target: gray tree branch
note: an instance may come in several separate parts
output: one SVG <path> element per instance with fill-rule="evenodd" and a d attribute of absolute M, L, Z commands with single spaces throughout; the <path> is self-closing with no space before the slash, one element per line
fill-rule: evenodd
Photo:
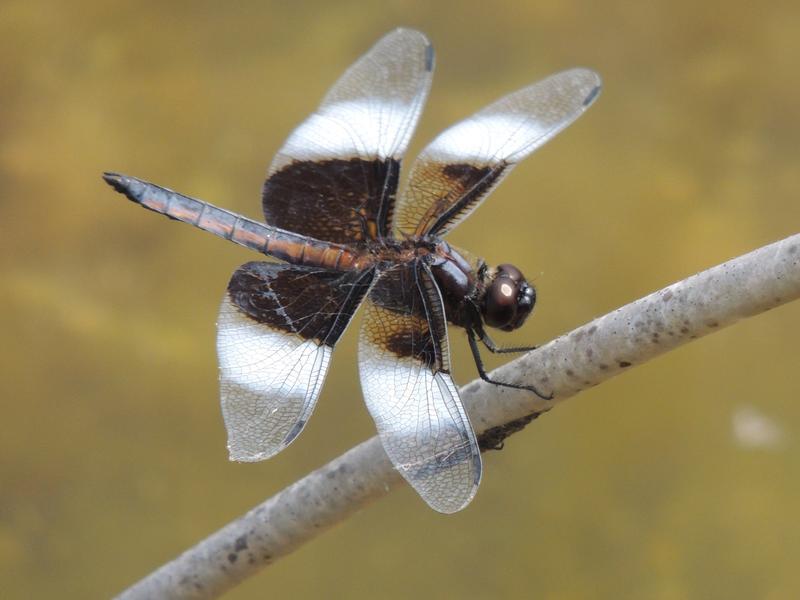
<path fill-rule="evenodd" d="M 527 392 L 493 386 L 481 381 L 471 382 L 460 391 L 483 447 L 494 447 L 506 437 L 525 426 L 534 417 L 575 394 L 690 341 L 800 297 L 800 234 L 764 247 L 676 283 L 596 319 L 497 369 L 493 374 L 502 381 L 532 384 L 555 395 L 553 401 L 544 401 Z M 402 480 L 387 458 L 377 438 L 372 438 L 294 483 L 169 562 L 122 593 L 123 599 L 168 598 L 215 598 L 259 570 L 291 552 L 372 501 L 383 496 Z"/>

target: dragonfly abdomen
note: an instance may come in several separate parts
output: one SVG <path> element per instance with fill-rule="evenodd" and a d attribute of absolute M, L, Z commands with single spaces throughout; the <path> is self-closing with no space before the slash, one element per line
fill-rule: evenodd
<path fill-rule="evenodd" d="M 193 226 L 263 254 L 294 264 L 321 267 L 338 270 L 350 270 L 356 263 L 357 255 L 345 246 L 315 239 L 270 226 L 215 206 L 209 203 L 189 197 L 134 177 L 112 173 L 104 173 L 104 180 L 132 201 L 150 210 Z"/>

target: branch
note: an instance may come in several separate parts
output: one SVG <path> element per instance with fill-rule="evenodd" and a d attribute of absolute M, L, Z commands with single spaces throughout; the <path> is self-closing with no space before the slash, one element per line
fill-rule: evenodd
<path fill-rule="evenodd" d="M 556 339 L 495 371 L 498 380 L 531 384 L 554 394 L 554 399 L 546 402 L 527 392 L 493 386 L 481 381 L 471 382 L 460 391 L 483 448 L 497 447 L 507 437 L 559 402 L 650 359 L 707 334 L 800 297 L 800 233 L 683 280 L 614 311 Z M 359 445 L 270 498 L 123 592 L 118 598 L 214 598 L 388 492 L 402 480 L 386 456 L 376 436 Z"/>

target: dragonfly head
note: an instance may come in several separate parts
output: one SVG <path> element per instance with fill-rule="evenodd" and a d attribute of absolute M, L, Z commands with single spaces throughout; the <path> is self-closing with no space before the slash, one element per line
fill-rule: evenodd
<path fill-rule="evenodd" d="M 489 280 L 481 305 L 481 313 L 484 321 L 488 326 L 507 331 L 515 330 L 523 324 L 533 309 L 536 299 L 536 293 L 534 287 L 528 283 L 519 269 L 509 264 L 501 264 L 495 270 L 486 272 Z"/>

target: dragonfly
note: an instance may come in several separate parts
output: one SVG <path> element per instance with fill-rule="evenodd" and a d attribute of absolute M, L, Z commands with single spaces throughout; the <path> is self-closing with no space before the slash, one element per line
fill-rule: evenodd
<path fill-rule="evenodd" d="M 231 460 L 248 462 L 266 459 L 285 449 L 303 430 L 319 397 L 334 348 L 360 307 L 364 313 L 359 337 L 358 366 L 364 399 L 386 452 L 395 468 L 431 508 L 443 513 L 458 512 L 474 498 L 483 473 L 479 443 L 451 375 L 448 325 L 464 328 L 480 377 L 494 384 L 525 389 L 549 400 L 546 390 L 493 380 L 482 366 L 480 344 L 492 352 L 525 350 L 498 348 L 486 329 L 518 330 L 534 308 L 537 293 L 518 268 L 510 264 L 490 265 L 449 244 L 444 238 L 488 197 L 515 165 L 578 118 L 597 99 L 602 83 L 596 72 L 583 68 L 568 69 L 507 95 L 441 133 L 417 157 L 399 194 L 401 163 L 429 92 L 434 66 L 434 50 L 425 35 L 412 29 L 397 29 L 384 36 L 337 80 L 315 112 L 292 132 L 271 163 L 262 193 L 263 223 L 137 178 L 107 171 L 104 180 L 135 203 L 275 259 L 245 263 L 233 273 L 219 311 L 217 333 L 221 402 Z"/>

